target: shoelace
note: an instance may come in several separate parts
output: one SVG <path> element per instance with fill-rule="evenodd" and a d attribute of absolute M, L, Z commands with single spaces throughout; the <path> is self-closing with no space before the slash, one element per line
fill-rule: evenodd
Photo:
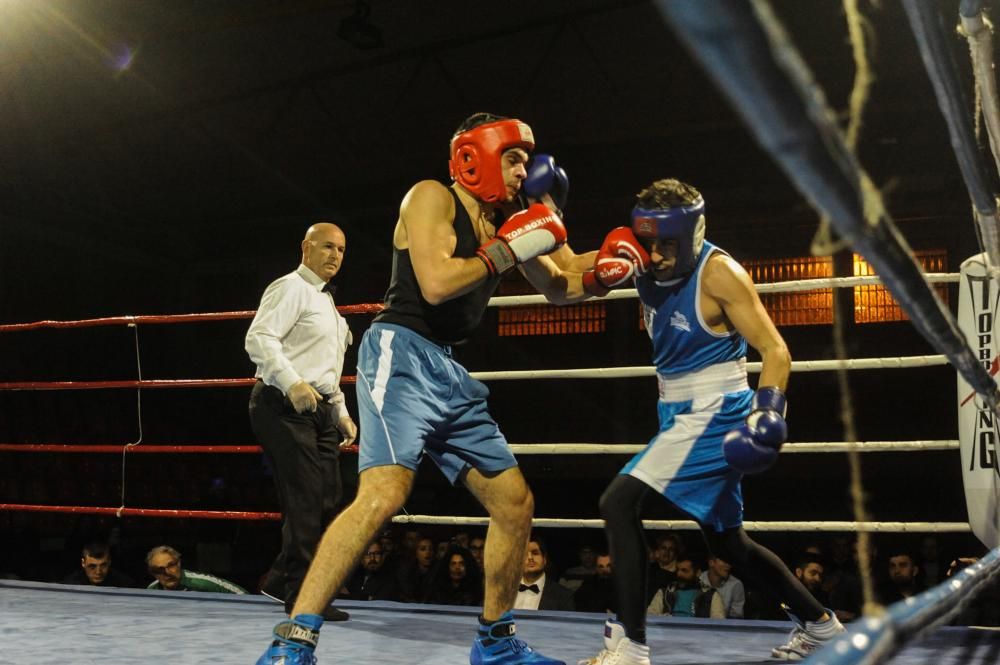
<path fill-rule="evenodd" d="M 512 638 L 510 642 L 511 646 L 511 651 L 514 653 L 530 652 L 531 650 L 527 643 L 521 640 L 516 638 Z"/>
<path fill-rule="evenodd" d="M 600 665 L 606 662 L 611 653 L 607 649 L 603 649 L 594 658 L 578 661 L 578 665 Z"/>

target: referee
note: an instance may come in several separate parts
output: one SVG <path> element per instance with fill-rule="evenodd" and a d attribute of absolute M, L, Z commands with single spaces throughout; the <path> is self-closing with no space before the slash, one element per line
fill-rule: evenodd
<path fill-rule="evenodd" d="M 245 340 L 245 349 L 256 366 L 256 382 L 250 397 L 249 411 L 252 428 L 272 465 L 283 518 L 281 550 L 262 585 L 262 592 L 284 603 L 286 612 L 290 612 L 324 529 L 335 516 L 342 492 L 338 461 L 339 449 L 354 443 L 358 430 L 347 410 L 340 384 L 345 352 L 353 337 L 344 318 L 336 311 L 331 280 L 341 268 L 347 243 L 343 230 L 330 223 L 316 223 L 308 229 L 301 244 L 302 258 L 298 268 L 274 281 L 266 289 Z M 323 617 L 328 621 L 344 621 L 349 615 L 329 605 Z"/>

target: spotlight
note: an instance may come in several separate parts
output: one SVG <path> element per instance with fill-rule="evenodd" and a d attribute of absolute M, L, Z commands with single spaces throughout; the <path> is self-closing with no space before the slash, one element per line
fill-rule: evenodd
<path fill-rule="evenodd" d="M 381 48 L 383 44 L 381 29 L 370 22 L 371 7 L 368 0 L 357 0 L 354 14 L 341 21 L 337 32 L 338 36 L 345 41 L 362 50 Z"/>

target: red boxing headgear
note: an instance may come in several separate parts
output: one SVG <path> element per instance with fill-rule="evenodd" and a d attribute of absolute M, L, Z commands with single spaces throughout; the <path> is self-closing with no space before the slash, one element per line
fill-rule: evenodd
<path fill-rule="evenodd" d="M 451 153 L 449 163 L 450 174 L 453 179 L 480 199 L 487 202 L 503 201 L 506 197 L 506 186 L 502 174 L 501 157 L 505 151 L 512 148 L 521 148 L 530 152 L 535 146 L 532 130 L 528 125 L 517 119 L 507 119 L 480 125 L 454 136 L 451 142 Z"/>

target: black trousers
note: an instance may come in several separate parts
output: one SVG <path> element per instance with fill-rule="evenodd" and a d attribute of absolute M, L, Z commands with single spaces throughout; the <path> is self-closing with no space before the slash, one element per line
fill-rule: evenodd
<path fill-rule="evenodd" d="M 315 412 L 296 413 L 290 402 L 280 390 L 258 381 L 252 390 L 249 407 L 252 428 L 272 466 L 282 515 L 282 549 L 270 568 L 269 578 L 285 579 L 285 599 L 297 594 L 324 530 L 337 514 L 342 492 L 339 464 L 339 445 L 343 438 L 337 427 L 337 416 L 331 404 L 322 401 Z"/>

